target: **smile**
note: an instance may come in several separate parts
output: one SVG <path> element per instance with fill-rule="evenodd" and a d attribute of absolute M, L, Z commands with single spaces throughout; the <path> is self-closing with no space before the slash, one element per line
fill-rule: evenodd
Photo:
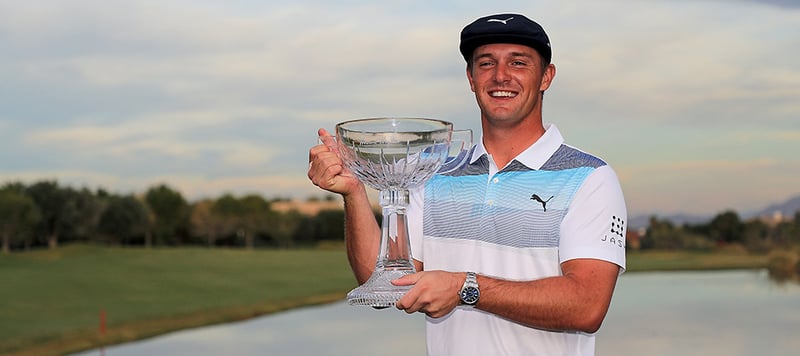
<path fill-rule="evenodd" d="M 501 97 L 512 98 L 517 96 L 517 93 L 509 91 L 492 91 L 488 94 L 492 97 Z"/>

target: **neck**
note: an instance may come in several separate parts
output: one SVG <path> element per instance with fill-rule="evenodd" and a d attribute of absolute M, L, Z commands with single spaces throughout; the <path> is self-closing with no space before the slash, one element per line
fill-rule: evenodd
<path fill-rule="evenodd" d="M 519 125 L 509 128 L 486 127 L 488 126 L 484 121 L 483 128 L 483 143 L 487 151 L 492 157 L 496 165 L 501 169 L 507 165 L 511 160 L 533 144 L 546 132 L 541 121 L 537 121 L 531 124 Z"/>

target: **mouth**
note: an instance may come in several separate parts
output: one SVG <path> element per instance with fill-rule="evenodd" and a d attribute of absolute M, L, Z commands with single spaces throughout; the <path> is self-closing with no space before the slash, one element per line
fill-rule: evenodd
<path fill-rule="evenodd" d="M 504 91 L 498 90 L 496 91 L 489 91 L 489 95 L 494 98 L 512 98 L 517 97 L 518 93 L 510 91 Z"/>

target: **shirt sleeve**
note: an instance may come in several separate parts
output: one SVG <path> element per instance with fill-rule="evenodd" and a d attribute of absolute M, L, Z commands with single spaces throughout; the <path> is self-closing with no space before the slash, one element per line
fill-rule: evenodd
<path fill-rule="evenodd" d="M 569 260 L 581 258 L 587 258 L 604 260 L 616 264 L 620 267 L 620 275 L 626 269 L 625 246 L 625 239 L 627 228 L 627 212 L 623 194 L 617 175 L 610 166 L 606 165 L 598 168 L 588 176 L 576 193 L 561 224 L 561 233 L 559 245 L 559 262 L 562 263 Z"/>

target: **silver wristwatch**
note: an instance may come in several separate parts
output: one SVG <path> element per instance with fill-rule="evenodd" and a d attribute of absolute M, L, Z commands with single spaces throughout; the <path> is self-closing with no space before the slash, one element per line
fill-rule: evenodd
<path fill-rule="evenodd" d="M 467 272 L 466 279 L 459 293 L 460 299 L 462 304 L 470 305 L 472 306 L 476 305 L 480 297 L 480 292 L 479 287 L 477 281 L 477 277 L 476 273 L 472 272 Z"/>

